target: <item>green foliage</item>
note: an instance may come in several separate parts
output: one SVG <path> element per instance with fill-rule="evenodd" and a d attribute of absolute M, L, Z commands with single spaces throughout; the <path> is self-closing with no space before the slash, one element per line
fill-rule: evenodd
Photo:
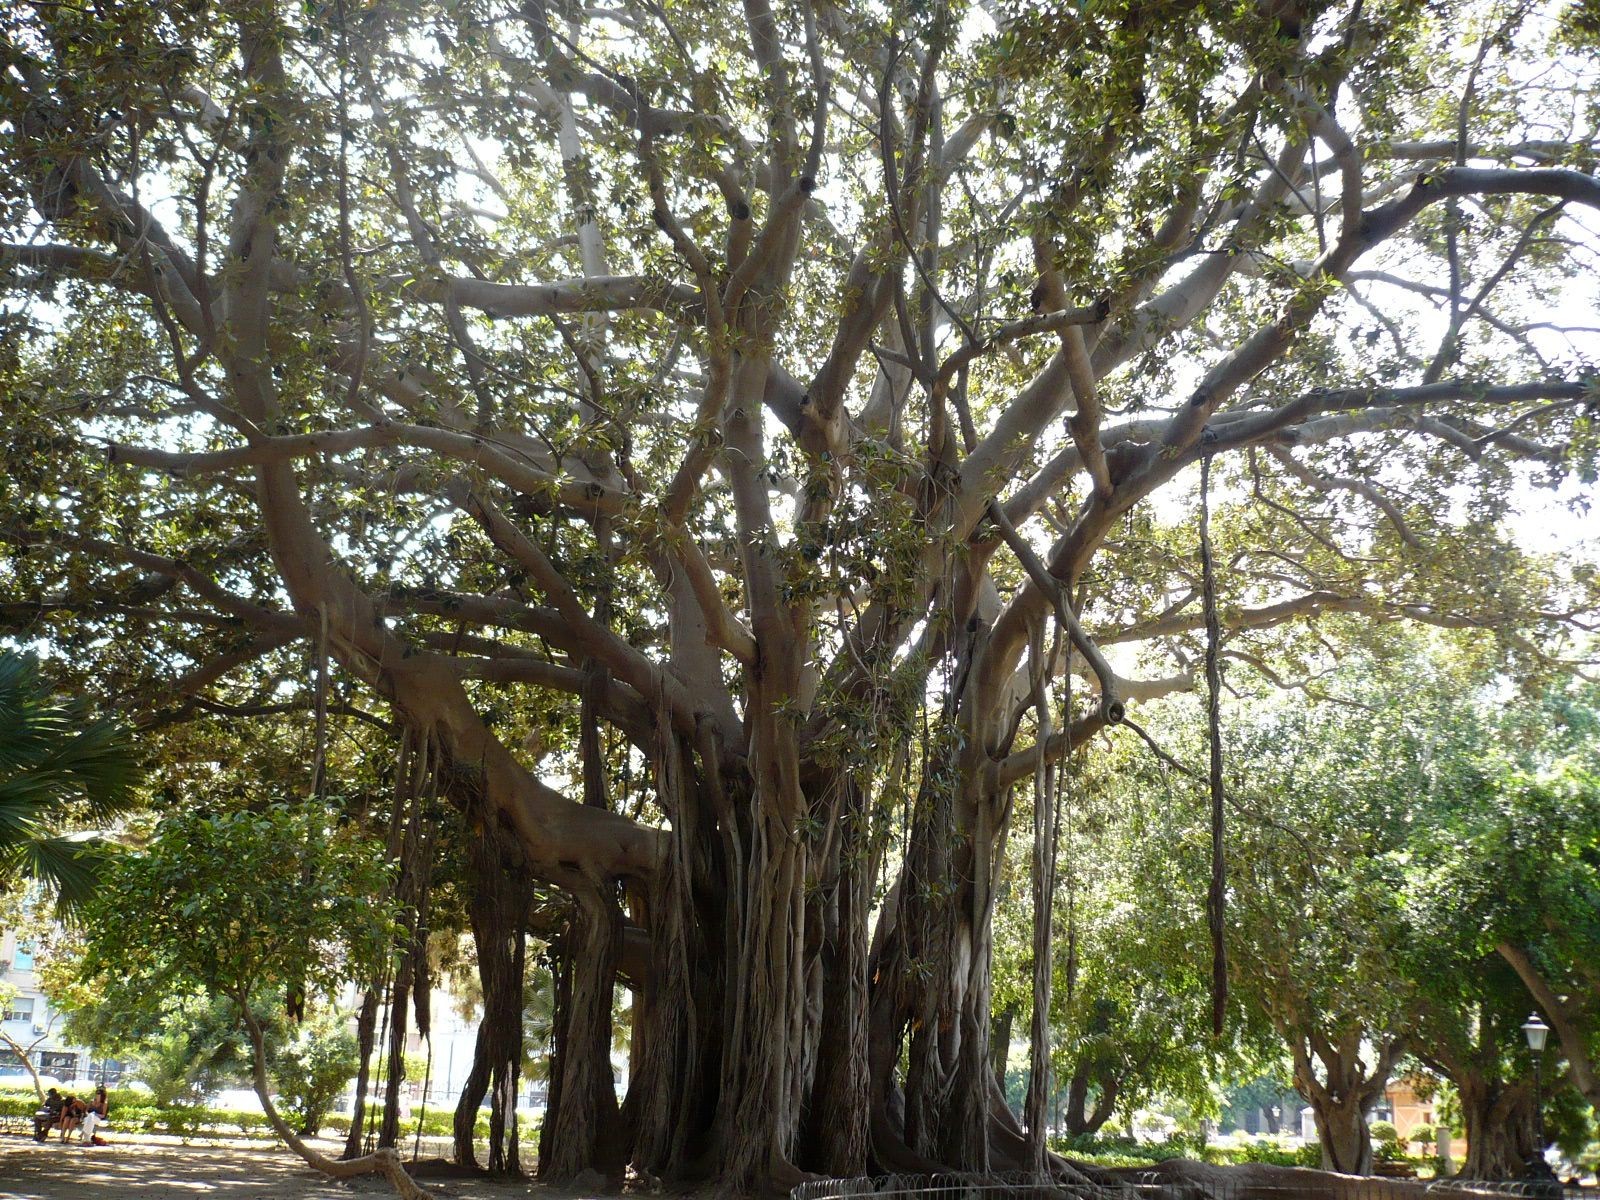
<path fill-rule="evenodd" d="M 83 970 L 106 1002 L 140 1012 L 156 997 L 200 992 L 241 1002 L 263 990 L 297 985 L 330 999 L 344 978 L 370 973 L 389 951 L 393 938 L 393 917 L 376 898 L 386 894 L 388 871 L 379 846 L 332 824 L 321 803 L 273 803 L 258 811 L 190 812 L 167 816 L 143 851 L 121 856 L 96 899 L 85 936 Z"/>
<path fill-rule="evenodd" d="M 1478 645 L 1399 632 L 1342 646 L 1343 661 L 1326 669 L 1321 685 L 1330 698 L 1316 704 L 1283 703 L 1259 692 L 1224 714 L 1229 760 L 1229 946 L 1238 1037 L 1268 1066 L 1282 1052 L 1250 1032 L 1268 1024 L 1287 1042 L 1351 1035 L 1367 1042 L 1406 1030 L 1416 1057 L 1441 1077 L 1472 1070 L 1487 1079 L 1527 1080 L 1531 1065 L 1519 1028 L 1532 1000 L 1495 948 L 1500 939 L 1522 939 L 1556 975 L 1600 958 L 1599 912 L 1600 774 L 1595 771 L 1595 689 L 1573 687 L 1511 695 Z M 1077 932 L 1085 956 L 1073 1005 L 1105 1005 L 1096 975 L 1102 961 L 1131 995 L 1144 988 L 1167 1003 L 1184 994 L 1171 983 L 1188 975 L 1190 1030 L 1202 1030 L 1207 981 L 1193 972 L 1205 958 L 1201 879 L 1207 864 L 1204 793 L 1200 784 L 1145 757 L 1119 763 L 1109 754 L 1103 788 L 1123 819 L 1094 841 L 1091 899 L 1076 908 Z M 1195 705 L 1179 700 L 1149 725 L 1182 762 L 1204 761 L 1203 731 Z M 1091 1025 L 1068 1020 L 1062 1044 L 1082 1054 Z M 1090 918 L 1102 901 L 1117 915 L 1102 943 Z M 1080 828 L 1096 829 L 1096 799 L 1077 808 Z M 1383 1156 L 1403 1156 L 1404 1147 L 1381 1143 Z M 1105 1021 L 1112 1046 L 1124 1029 Z M 1585 1133 L 1575 1128 L 1566 1141 L 1580 1145 Z"/>
<path fill-rule="evenodd" d="M 164 1134 L 187 1139 L 240 1136 L 273 1139 L 274 1135 L 263 1112 L 218 1108 L 199 1105 L 161 1105 L 149 1093 L 135 1089 L 110 1089 L 108 1095 L 111 1115 L 110 1128 L 119 1133 L 145 1133 Z M 453 1111 L 447 1107 L 434 1107 L 414 1114 L 410 1123 L 402 1127 L 413 1136 L 420 1124 L 424 1137 L 450 1137 L 453 1133 Z M 34 1092 L 0 1088 L 0 1117 L 30 1118 L 39 1106 Z M 349 1133 L 350 1117 L 346 1114 L 331 1114 L 320 1120 L 317 1131 L 342 1138 Z M 519 1136 L 524 1140 L 538 1138 L 539 1118 L 519 1112 Z M 481 1139 L 488 1137 L 488 1110 L 478 1113 L 474 1135 Z M 383 1106 L 380 1102 L 368 1105 L 375 1123 L 381 1120 Z"/>
<path fill-rule="evenodd" d="M 380 847 L 331 822 L 320 804 L 271 804 L 258 811 L 188 812 L 168 816 L 142 851 L 120 856 L 88 910 L 70 1003 L 72 1028 L 94 1045 L 128 1047 L 153 1074 L 162 1099 L 203 1097 L 226 1073 L 244 1073 L 238 1025 L 244 1005 L 274 1013 L 285 989 L 302 989 L 312 1002 L 331 1000 L 345 978 L 371 976 L 393 944 L 394 916 L 377 897 L 388 895 L 388 870 Z M 353 1071 L 350 1037 L 322 1024 L 280 1040 L 271 1034 L 272 1019 L 257 1018 L 269 1030 L 266 1048 L 269 1063 L 281 1053 L 280 1085 L 290 1106 L 307 1122 L 318 1118 Z"/>
<path fill-rule="evenodd" d="M 621 850 L 696 826 L 696 919 L 734 879 L 768 912 L 767 874 L 735 870 L 768 781 L 804 780 L 796 853 L 903 867 L 907 796 L 949 804 L 951 843 L 897 894 L 996 918 L 996 1005 L 1026 1013 L 1025 836 L 995 863 L 1016 762 L 1040 746 L 1007 656 L 1038 599 L 982 514 L 991 498 L 1011 507 L 1091 628 L 1156 692 L 1197 662 L 1192 470 L 1203 445 L 1217 452 L 1215 528 L 1229 663 L 1230 940 L 1235 1001 L 1222 1039 L 1207 1033 L 1205 791 L 1124 735 L 1071 785 L 1055 914 L 1073 949 L 1058 956 L 1056 1073 L 1123 1111 L 1155 1097 L 1202 1112 L 1219 1081 L 1250 1077 L 1316 1036 L 1353 1045 L 1428 1021 L 1428 1053 L 1457 1041 L 1478 977 L 1424 971 L 1417 930 L 1438 926 L 1440 962 L 1468 961 L 1457 912 L 1524 941 L 1554 975 L 1592 961 L 1594 899 L 1580 779 L 1519 762 L 1503 788 L 1441 778 L 1433 735 L 1449 671 L 1417 671 L 1359 625 L 1406 617 L 1481 632 L 1507 674 L 1530 680 L 1559 656 L 1566 616 L 1592 626 L 1597 576 L 1528 551 L 1508 521 L 1529 477 L 1553 483 L 1594 470 L 1593 351 L 1545 317 L 1587 293 L 1594 238 L 1536 189 L 1555 176 L 1574 213 L 1592 192 L 1593 146 L 1507 149 L 1592 126 L 1593 79 L 1549 38 L 1584 47 L 1587 18 L 1538 19 L 1500 33 L 1481 3 L 1260 6 L 1126 1 L 825 6 L 776 18 L 777 70 L 753 61 L 736 6 L 679 3 L 563 12 L 586 63 L 552 70 L 543 38 L 487 0 L 364 11 L 358 56 L 381 102 L 352 124 L 342 104 L 351 55 L 341 5 L 248 4 L 238 24 L 203 6 L 127 0 L 113 21 L 71 3 L 6 6 L 8 136 L 0 141 L 1 629 L 49 643 L 75 682 L 156 716 L 174 814 L 116 876 L 91 923 L 80 1009 L 105 1004 L 133 1037 L 160 1035 L 162 1002 L 200 996 L 266 1012 L 282 993 L 367 975 L 392 941 L 381 878 L 324 854 L 381 809 L 387 780 L 289 819 L 269 798 L 308 791 L 307 721 L 166 723 L 167 716 L 323 708 L 330 671 L 306 672 L 306 633 L 334 658 L 339 731 L 427 711 L 453 768 L 500 771 L 489 786 L 547 879 L 615 878 Z M 541 747 L 541 779 L 574 781 L 580 689 L 618 762 L 756 782 L 757 791 L 701 825 L 644 784 L 604 813 L 562 803 L 515 765 Z M 1090 333 L 1115 494 L 1089 501 L 1063 416 L 1062 334 L 1031 294 L 1041 274 L 1064 279 L 1063 305 L 1104 305 Z M 1466 129 L 1475 178 L 1521 178 L 1504 192 L 1432 205 L 1448 162 L 1408 157 Z M 787 182 L 785 95 L 825 119 L 810 177 Z M 1457 786 L 1494 803 L 1427 846 L 1418 815 Z M 681 940 L 692 979 L 736 964 L 713 919 Z M 1528 876 L 1522 820 L 1544 812 L 1562 847 L 1549 880 Z M 1353 703 L 1273 705 L 1249 679 L 1250 664 Z M 1204 761 L 1191 705 L 1157 735 L 1188 765 Z M 539 92 L 583 91 L 560 155 Z M 1562 926 L 1550 930 L 1473 878 L 1523 886 Z M 614 284 L 509 288 L 594 273 L 597 252 Z M 726 346 L 771 377 L 726 381 Z M 1500 981 L 1483 1028 L 1499 1033 L 1513 990 Z M 748 762 L 774 712 L 782 754 Z M 1462 64 L 1482 47 L 1478 90 L 1460 100 Z M 277 25 L 261 55 L 240 43 L 257 20 Z M 722 315 L 706 291 L 756 283 Z M 722 413 L 761 435 L 734 452 Z M 986 928 L 964 944 L 981 981 Z M 1489 819 L 1515 793 L 1516 822 Z"/>
<path fill-rule="evenodd" d="M 283 1107 L 297 1119 L 302 1132 L 313 1132 L 318 1129 L 349 1081 L 359 1069 L 359 1048 L 348 1018 L 336 1010 L 328 1010 L 304 1022 L 284 1039 L 272 1058 L 269 1072 Z"/>
<path fill-rule="evenodd" d="M 1232 1128 L 1242 1127 L 1247 1113 L 1259 1110 L 1276 1110 L 1280 1122 L 1291 1123 L 1305 1101 L 1278 1074 L 1257 1076 L 1243 1083 L 1226 1088 L 1223 1096 L 1222 1127 L 1225 1132 Z"/>
<path fill-rule="evenodd" d="M 1230 1147 L 1211 1147 L 1207 1154 L 1208 1161 L 1219 1161 L 1226 1164 L 1237 1164 L 1257 1162 L 1280 1166 L 1320 1166 L 1320 1152 L 1315 1144 L 1291 1148 L 1287 1148 L 1267 1139 L 1255 1139 Z"/>
<path fill-rule="evenodd" d="M 1145 1142 L 1125 1136 L 1081 1135 L 1050 1138 L 1051 1149 L 1067 1158 L 1105 1167 L 1129 1167 L 1146 1166 L 1170 1159 L 1196 1157 L 1200 1149 L 1180 1136 L 1164 1142 Z"/>
<path fill-rule="evenodd" d="M 1051 1149 L 1069 1159 L 1109 1168 L 1142 1167 L 1177 1158 L 1197 1159 L 1220 1165 L 1234 1165 L 1258 1162 L 1281 1166 L 1317 1166 L 1320 1162 L 1316 1146 L 1290 1149 L 1266 1139 L 1258 1139 L 1231 1146 L 1208 1144 L 1200 1137 L 1179 1134 L 1163 1142 L 1146 1142 L 1127 1137 L 1092 1135 L 1050 1138 Z"/>
<path fill-rule="evenodd" d="M 117 1040 L 108 1027 L 85 1029 L 87 1022 L 73 1020 L 71 1036 L 89 1035 L 83 1041 L 103 1051 L 111 1049 L 131 1062 L 139 1080 L 149 1087 L 156 1107 L 197 1106 L 216 1091 L 243 1078 L 248 1055 L 232 1000 L 193 995 L 169 1001 L 156 1028 L 133 1040 Z M 129 1022 L 116 1023 L 127 1030 Z"/>

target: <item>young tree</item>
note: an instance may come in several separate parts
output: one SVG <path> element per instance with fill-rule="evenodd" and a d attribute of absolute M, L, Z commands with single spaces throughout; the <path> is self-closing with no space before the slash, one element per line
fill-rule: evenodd
<path fill-rule="evenodd" d="M 155 1103 L 164 1106 L 202 1105 L 216 1090 L 242 1082 L 249 1076 L 249 1051 L 246 1037 L 231 1000 L 199 993 L 146 991 L 136 996 L 124 992 L 110 1005 L 84 977 L 83 963 L 69 959 L 56 965 L 46 986 L 67 1014 L 62 1034 L 72 1043 L 89 1047 L 97 1056 L 118 1058 L 130 1064 L 138 1079 L 150 1088 Z"/>
<path fill-rule="evenodd" d="M 1035 1146 L 1001 1102 L 989 1058 L 991 919 L 1013 788 L 1148 697 L 1191 685 L 1204 599 L 1188 511 L 1196 468 L 1216 463 L 1216 616 L 1232 653 L 1250 655 L 1253 631 L 1330 612 L 1497 630 L 1520 666 L 1594 598 L 1500 531 L 1518 479 L 1590 468 L 1595 384 L 1566 337 L 1564 273 L 1595 247 L 1571 211 L 1600 206 L 1579 21 L 1480 0 L 1327 3 L 864 6 L 631 0 L 597 11 L 488 0 L 431 6 L 125 3 L 114 14 L 27 0 L 0 16 L 0 186 L 10 417 L 0 509 L 14 556 L 0 577 L 6 621 L 57 641 L 130 702 L 175 694 L 254 707 L 285 702 L 287 647 L 306 644 L 431 749 L 453 803 L 475 812 L 575 909 L 543 1160 L 553 1176 L 625 1158 L 659 1176 L 717 1175 L 732 1190 L 792 1182 L 797 1170 L 1022 1166 Z M 630 1120 L 620 1124 L 607 1061 L 613 984 L 628 948 L 643 949 Z M 573 713 L 579 741 L 566 780 L 536 769 L 519 710 L 560 704 Z M 604 747 L 617 737 L 651 774 L 651 795 L 625 812 Z M 1120 678 L 1100 650 L 1145 646 L 1148 678 Z"/>
<path fill-rule="evenodd" d="M 248 1033 L 252 1083 L 277 1136 L 314 1167 L 336 1177 L 382 1172 L 402 1196 L 422 1200 L 428 1195 L 409 1179 L 392 1148 L 357 1160 L 330 1161 L 308 1146 L 279 1113 L 270 1089 L 265 1023 L 259 1007 L 293 992 L 332 999 L 343 982 L 369 972 L 394 946 L 395 918 L 385 903 L 388 868 L 378 847 L 332 825 L 318 804 L 269 804 L 255 811 L 190 811 L 167 816 L 146 848 L 120 857 L 87 912 L 82 972 L 87 989 L 112 1010 L 148 1008 L 153 998 L 194 991 L 231 1004 L 233 1021 Z"/>
<path fill-rule="evenodd" d="M 52 1030 L 47 1025 L 43 1031 L 34 1035 L 32 1041 L 24 1043 L 0 1027 L 0 1042 L 26 1071 L 40 1101 L 45 1099 L 45 1089 L 33 1057 L 35 1051 L 49 1039 Z M 13 985 L 0 983 L 0 1011 L 9 1011 L 11 1001 L 15 998 L 17 990 Z M 54 1025 L 55 1015 L 52 1014 L 50 1025 Z"/>

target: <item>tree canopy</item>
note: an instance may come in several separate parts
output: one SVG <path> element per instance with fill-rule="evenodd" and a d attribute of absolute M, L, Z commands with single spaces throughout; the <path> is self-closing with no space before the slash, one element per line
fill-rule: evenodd
<path fill-rule="evenodd" d="M 1516 677 L 1559 667 L 1597 611 L 1594 572 L 1526 546 L 1510 521 L 1535 488 L 1595 478 L 1597 381 L 1582 339 L 1592 325 L 1597 126 L 1592 30 L 1576 7 L 1445 0 L 832 5 L 630 0 L 599 8 L 490 0 L 294 6 L 270 0 L 68 6 L 25 0 L 0 14 L 0 383 L 9 401 L 0 486 L 0 618 L 15 635 L 48 639 L 76 679 L 148 722 L 303 713 L 316 795 L 332 735 L 352 721 L 376 730 L 493 845 L 492 868 L 559 889 L 572 911 L 541 1167 L 557 1179 L 593 1167 L 765 1187 L 816 1170 L 990 1168 L 1042 1162 L 1042 1126 L 1023 1129 L 1000 1100 L 988 1049 L 993 918 L 1017 788 L 1034 790 L 1033 871 L 1046 886 L 1058 764 L 1139 702 L 1195 686 L 1205 642 L 1211 693 L 1239 662 L 1303 683 L 1330 614 L 1482 631 Z M 609 1078 L 611 993 L 619 978 L 635 990 L 635 1068 L 624 1114 Z M 1211 855 L 1214 981 L 1225 983 L 1222 855 Z M 1036 994 L 1048 1011 L 1051 904 L 1036 906 Z"/>

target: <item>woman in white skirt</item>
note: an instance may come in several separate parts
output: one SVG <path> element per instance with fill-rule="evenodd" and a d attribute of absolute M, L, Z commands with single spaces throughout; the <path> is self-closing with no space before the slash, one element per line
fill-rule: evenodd
<path fill-rule="evenodd" d="M 105 1140 L 95 1134 L 95 1129 L 106 1121 L 108 1109 L 108 1096 L 105 1088 L 102 1084 L 97 1089 L 82 1122 L 81 1140 L 84 1145 L 105 1145 Z"/>

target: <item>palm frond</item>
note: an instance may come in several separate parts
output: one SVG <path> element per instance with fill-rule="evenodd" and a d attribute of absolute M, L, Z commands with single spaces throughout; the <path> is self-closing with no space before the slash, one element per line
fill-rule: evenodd
<path fill-rule="evenodd" d="M 56 895 L 58 915 L 69 924 L 94 893 L 104 863 L 114 848 L 112 844 L 95 835 L 72 834 L 39 836 L 23 840 L 0 856 L 0 877 L 21 877 L 36 881 Z"/>
<path fill-rule="evenodd" d="M 33 657 L 0 650 L 0 883 L 18 877 L 37 880 L 55 893 L 64 916 L 68 916 L 92 894 L 96 873 L 109 848 L 99 835 L 61 833 L 62 827 L 78 823 L 103 823 L 135 803 L 140 772 L 131 731 L 114 720 L 90 717 L 82 703 L 53 695 Z"/>

